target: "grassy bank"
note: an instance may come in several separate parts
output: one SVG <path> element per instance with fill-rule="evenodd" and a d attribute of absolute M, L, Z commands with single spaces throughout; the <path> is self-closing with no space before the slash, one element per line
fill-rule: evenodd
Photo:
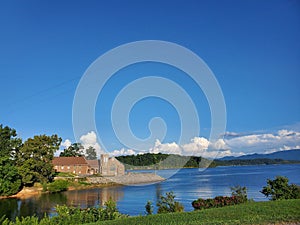
<path fill-rule="evenodd" d="M 174 225 L 185 224 L 193 225 L 206 224 L 277 224 L 291 222 L 298 224 L 300 224 L 300 199 L 295 200 L 270 201 L 266 202 L 252 202 L 244 204 L 219 208 L 215 208 L 199 211 L 181 213 L 163 214 L 125 218 L 121 220 L 107 221 L 89 224 L 89 225 L 100 224 L 110 225 L 113 224 L 122 224 L 126 225 L 141 224 L 145 225 L 162 224 Z"/>

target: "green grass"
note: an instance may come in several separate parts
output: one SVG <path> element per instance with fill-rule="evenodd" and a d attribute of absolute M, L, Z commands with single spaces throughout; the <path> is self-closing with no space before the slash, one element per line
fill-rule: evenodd
<path fill-rule="evenodd" d="M 72 174 L 74 173 L 66 172 L 58 172 L 54 175 L 57 177 L 74 177 L 77 175 Z"/>
<path fill-rule="evenodd" d="M 148 225 L 159 224 L 176 225 L 180 224 L 193 225 L 206 224 L 204 225 L 213 224 L 263 224 L 271 224 L 285 222 L 296 222 L 300 223 L 300 199 L 295 200 L 286 200 L 262 202 L 251 202 L 239 205 L 223 207 L 224 208 L 215 208 L 198 211 L 188 212 L 182 213 L 162 214 L 147 216 L 130 217 L 122 220 L 105 221 L 96 223 L 92 223 L 88 225 L 104 224 L 106 225 L 117 224 L 132 225 L 137 224 Z"/>

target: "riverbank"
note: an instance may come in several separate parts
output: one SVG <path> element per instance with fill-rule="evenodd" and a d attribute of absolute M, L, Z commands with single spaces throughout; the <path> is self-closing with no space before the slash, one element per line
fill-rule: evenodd
<path fill-rule="evenodd" d="M 86 177 L 86 182 L 80 182 L 72 181 L 68 187 L 68 191 L 77 190 L 90 189 L 104 187 L 122 185 L 138 185 L 143 184 L 160 182 L 165 180 L 165 179 L 153 173 L 135 173 L 129 172 L 128 174 L 110 177 Z M 24 187 L 21 191 L 14 195 L 8 196 L 0 196 L 0 199 L 9 198 L 15 198 L 24 199 L 40 195 L 43 193 L 48 193 L 43 191 L 43 188 L 41 184 L 37 184 L 32 187 Z M 57 177 L 57 179 L 67 179 L 69 178 L 63 177 Z"/>

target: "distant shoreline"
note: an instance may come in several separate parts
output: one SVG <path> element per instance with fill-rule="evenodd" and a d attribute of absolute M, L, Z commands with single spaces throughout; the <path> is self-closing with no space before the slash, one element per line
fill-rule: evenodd
<path fill-rule="evenodd" d="M 291 162 L 279 163 L 266 163 L 248 164 L 232 164 L 218 165 L 211 167 L 212 166 L 202 167 L 178 167 L 162 168 L 156 169 L 158 168 L 152 168 L 148 166 L 133 167 L 131 168 L 126 169 L 126 171 L 137 171 L 146 170 L 144 171 L 150 170 L 148 171 L 154 170 L 158 170 L 156 171 L 163 170 L 181 169 L 192 169 L 197 168 L 202 169 L 211 168 L 224 167 L 241 166 L 260 166 L 277 165 L 296 165 L 300 164 L 300 161 L 289 161 Z M 142 167 L 144 168 L 141 168 Z"/>

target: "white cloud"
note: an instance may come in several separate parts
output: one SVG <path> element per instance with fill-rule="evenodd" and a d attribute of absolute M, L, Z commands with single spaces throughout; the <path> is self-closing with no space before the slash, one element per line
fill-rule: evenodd
<path fill-rule="evenodd" d="M 280 130 L 275 133 L 252 134 L 241 136 L 235 138 L 227 139 L 225 142 L 229 148 L 235 151 L 242 151 L 246 153 L 268 153 L 282 150 L 291 149 L 299 147 L 300 141 L 300 132 L 289 130 Z"/>
<path fill-rule="evenodd" d="M 156 153 L 173 154 L 181 154 L 182 152 L 182 150 L 180 146 L 174 142 L 170 143 L 162 143 L 158 140 L 156 140 L 156 141 L 153 148 L 150 148 L 149 151 L 151 153 Z"/>
<path fill-rule="evenodd" d="M 66 139 L 66 140 L 62 142 L 60 146 L 64 149 L 69 148 L 67 147 L 71 146 L 72 143 L 71 142 L 69 139 Z"/>
<path fill-rule="evenodd" d="M 97 156 L 98 156 L 102 153 L 103 153 L 99 144 L 97 141 L 97 136 L 95 132 L 93 131 L 91 131 L 86 134 L 81 136 L 80 139 L 81 143 L 84 148 L 85 149 L 86 149 L 91 146 L 92 147 L 96 150 Z"/>
<path fill-rule="evenodd" d="M 115 150 L 109 154 L 112 156 L 116 156 L 115 157 L 117 156 L 124 155 L 136 155 L 136 152 L 134 150 L 130 149 L 125 149 L 123 148 L 119 150 Z"/>
<path fill-rule="evenodd" d="M 177 154 L 191 156 L 201 156 L 207 158 L 218 158 L 226 156 L 238 156 L 253 153 L 268 153 L 285 150 L 296 149 L 300 149 L 300 132 L 292 130 L 284 129 L 273 133 L 268 132 L 268 133 L 241 134 L 233 132 L 225 132 L 225 139 L 219 139 L 214 141 L 210 141 L 204 137 L 194 137 L 188 143 L 181 145 L 174 142 L 168 143 L 163 143 L 159 140 L 156 140 L 152 148 L 149 149 L 142 153 L 131 149 L 116 149 L 109 154 L 113 156 L 126 155 L 131 155 L 142 154 L 146 152 L 154 153 Z M 80 137 L 80 141 L 85 149 L 91 146 L 95 148 L 98 156 L 103 152 L 97 140 L 96 132 L 92 131 Z M 66 148 L 71 145 L 71 141 L 68 139 L 61 143 L 61 147 Z"/>
<path fill-rule="evenodd" d="M 283 151 L 284 150 L 300 149 L 300 145 L 292 146 L 287 146 L 285 145 L 281 148 L 279 149 Z"/>

